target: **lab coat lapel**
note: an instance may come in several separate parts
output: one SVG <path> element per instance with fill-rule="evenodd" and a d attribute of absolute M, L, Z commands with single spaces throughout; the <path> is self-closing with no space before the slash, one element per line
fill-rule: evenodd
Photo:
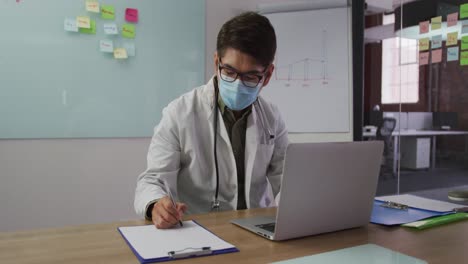
<path fill-rule="evenodd" d="M 257 118 L 257 114 L 254 105 L 252 105 L 252 111 L 248 118 L 247 125 L 246 135 L 245 158 L 245 187 L 246 203 L 248 208 L 250 208 L 250 200 L 251 184 L 254 164 L 257 153 L 258 137 Z"/>
<path fill-rule="evenodd" d="M 215 111 L 214 102 L 213 97 L 214 99 L 214 88 L 213 79 L 211 79 L 205 88 L 204 92 L 204 96 L 205 100 L 209 100 L 205 103 L 207 103 L 210 108 L 210 109 L 207 116 L 211 129 L 213 129 L 214 121 L 214 117 Z M 226 127 L 225 127 L 222 115 L 219 109 L 218 109 L 216 114 L 218 114 L 218 124 L 217 133 L 223 140 L 229 148 L 230 149 L 231 149 L 231 145 L 227 131 Z"/>

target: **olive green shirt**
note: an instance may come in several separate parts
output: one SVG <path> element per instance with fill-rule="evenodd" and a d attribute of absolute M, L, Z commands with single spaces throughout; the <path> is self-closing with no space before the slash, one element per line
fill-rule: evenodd
<path fill-rule="evenodd" d="M 248 116 L 250 115 L 251 111 L 251 106 L 247 107 L 246 109 L 242 110 L 242 116 L 237 120 L 232 110 L 227 107 L 220 96 L 218 98 L 218 105 L 223 117 L 223 120 L 231 143 L 232 149 L 235 159 L 237 172 L 238 186 L 238 197 L 237 210 L 246 209 L 245 190 L 245 149 L 246 133 Z"/>

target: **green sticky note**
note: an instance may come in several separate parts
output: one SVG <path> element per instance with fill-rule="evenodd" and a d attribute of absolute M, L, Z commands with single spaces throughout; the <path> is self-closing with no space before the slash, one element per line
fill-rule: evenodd
<path fill-rule="evenodd" d="M 460 60 L 460 64 L 461 66 L 465 66 L 468 65 L 468 51 L 462 51 L 461 53 Z"/>
<path fill-rule="evenodd" d="M 102 19 L 113 20 L 115 19 L 115 10 L 114 6 L 110 5 L 101 5 L 101 17 Z"/>
<path fill-rule="evenodd" d="M 461 42 L 461 50 L 467 50 L 468 48 L 468 36 L 463 36 Z"/>
<path fill-rule="evenodd" d="M 94 20 L 90 20 L 90 28 L 79 28 L 79 32 L 81 33 L 88 34 L 96 34 L 96 21 Z"/>
<path fill-rule="evenodd" d="M 131 39 L 135 38 L 135 26 L 132 24 L 124 24 L 122 28 L 122 37 L 127 38 L 131 38 Z"/>
<path fill-rule="evenodd" d="M 468 16 L 468 4 L 464 4 L 460 5 L 460 19 L 467 18 Z"/>

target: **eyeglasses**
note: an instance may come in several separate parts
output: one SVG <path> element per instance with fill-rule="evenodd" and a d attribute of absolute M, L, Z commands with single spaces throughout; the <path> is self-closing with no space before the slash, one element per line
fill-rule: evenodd
<path fill-rule="evenodd" d="M 218 69 L 220 72 L 221 79 L 228 82 L 233 82 L 239 78 L 245 86 L 252 88 L 256 88 L 260 82 L 263 78 L 268 68 L 267 66 L 264 71 L 260 73 L 256 74 L 252 73 L 240 73 L 231 67 L 222 65 L 220 58 L 218 64 Z"/>

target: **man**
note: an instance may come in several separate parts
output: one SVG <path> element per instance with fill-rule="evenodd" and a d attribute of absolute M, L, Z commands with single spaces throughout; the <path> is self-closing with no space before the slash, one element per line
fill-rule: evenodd
<path fill-rule="evenodd" d="M 184 212 L 201 213 L 213 210 L 236 210 L 259 207 L 275 206 L 275 197 L 279 194 L 285 152 L 288 142 L 286 128 L 277 108 L 257 95 L 268 84 L 274 69 L 273 62 L 276 49 L 276 38 L 274 30 L 267 18 L 252 12 L 247 12 L 231 19 L 222 26 L 217 38 L 217 50 L 214 55 L 214 64 L 215 76 L 205 85 L 201 86 L 171 102 L 163 111 L 162 119 L 156 128 L 150 145 L 147 159 L 148 165 L 147 169 L 138 179 L 135 197 L 135 209 L 138 214 L 153 222 L 157 228 L 169 228 L 178 223 Z M 176 202 L 174 205 L 165 187 L 166 182 Z"/>

